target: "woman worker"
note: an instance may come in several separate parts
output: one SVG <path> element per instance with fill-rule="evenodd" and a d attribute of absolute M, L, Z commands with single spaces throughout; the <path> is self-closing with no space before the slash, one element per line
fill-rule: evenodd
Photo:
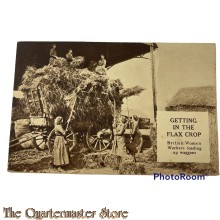
<path fill-rule="evenodd" d="M 132 125 L 133 123 L 131 135 L 131 140 L 133 143 L 137 148 L 137 153 L 140 153 L 142 150 L 143 138 L 141 133 L 139 129 L 139 120 L 137 116 L 135 115 L 133 115 L 132 120 Z"/>
<path fill-rule="evenodd" d="M 116 153 L 118 155 L 123 157 L 124 156 L 127 154 L 125 138 L 124 133 L 127 127 L 127 122 L 125 117 L 123 116 L 122 116 L 120 121 L 115 127 L 113 130 L 114 134 L 114 143 L 115 147 L 113 147 L 114 151 L 116 151 L 112 153 Z"/>
<path fill-rule="evenodd" d="M 58 170 L 62 172 L 64 167 L 64 166 L 69 164 L 69 154 L 68 149 L 66 145 L 66 141 L 65 137 L 66 133 L 62 126 L 63 120 L 64 119 L 60 116 L 58 116 L 55 120 L 55 124 L 54 131 L 56 136 L 54 141 L 53 158 L 53 162 L 54 166 L 58 167 Z"/>

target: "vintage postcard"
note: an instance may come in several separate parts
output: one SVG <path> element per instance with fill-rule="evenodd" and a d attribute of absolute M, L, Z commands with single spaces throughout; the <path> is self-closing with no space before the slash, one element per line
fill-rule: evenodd
<path fill-rule="evenodd" d="M 11 124 L 11 130 L 9 146 L 8 171 L 13 172 L 59 173 L 88 174 L 104 174 L 151 175 L 155 173 L 169 174 L 206 175 L 219 175 L 217 127 L 216 90 L 216 59 L 215 44 L 201 43 L 127 43 L 93 42 L 18 42 L 16 62 Z"/>

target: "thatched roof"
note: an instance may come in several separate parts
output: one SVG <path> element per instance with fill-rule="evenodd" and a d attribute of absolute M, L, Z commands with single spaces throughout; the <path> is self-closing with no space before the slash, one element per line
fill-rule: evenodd
<path fill-rule="evenodd" d="M 184 88 L 180 89 L 169 103 L 166 109 L 168 108 L 180 106 L 188 106 L 211 107 L 216 107 L 216 88 L 213 86 L 207 86 L 205 87 L 194 87 Z"/>

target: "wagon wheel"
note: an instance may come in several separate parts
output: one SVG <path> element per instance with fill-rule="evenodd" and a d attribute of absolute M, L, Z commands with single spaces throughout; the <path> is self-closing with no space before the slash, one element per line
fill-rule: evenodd
<path fill-rule="evenodd" d="M 46 145 L 47 136 L 45 135 L 41 135 L 35 138 L 36 144 L 36 148 L 39 150 L 46 150 L 44 149 L 48 148 L 47 143 Z"/>
<path fill-rule="evenodd" d="M 68 147 L 70 152 L 73 148 L 74 146 L 75 148 L 76 142 L 76 136 L 71 128 L 70 127 L 66 133 L 66 138 L 67 142 L 66 144 Z M 52 152 L 55 138 L 56 137 L 55 133 L 55 129 L 54 129 L 49 133 L 47 142 L 48 146 L 50 152 Z"/>
<path fill-rule="evenodd" d="M 113 135 L 112 132 L 111 128 L 108 126 L 107 126 L 103 128 L 96 126 L 90 126 L 87 133 L 86 137 L 86 141 L 88 146 L 92 151 L 99 152 L 103 151 L 112 146 Z"/>

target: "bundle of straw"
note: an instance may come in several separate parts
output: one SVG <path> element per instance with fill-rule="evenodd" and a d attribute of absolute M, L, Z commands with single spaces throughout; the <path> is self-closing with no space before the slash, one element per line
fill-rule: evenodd
<path fill-rule="evenodd" d="M 19 89 L 25 92 L 38 88 L 41 94 L 41 100 L 43 104 L 43 109 L 46 114 L 53 118 L 59 115 L 63 117 L 67 121 L 72 111 L 71 103 L 74 103 L 74 118 L 78 121 L 91 121 L 94 123 L 98 123 L 108 121 L 113 114 L 113 97 L 116 99 L 121 100 L 125 97 L 138 94 L 143 91 L 143 88 L 139 86 L 134 87 L 130 89 L 123 89 L 123 85 L 119 79 L 111 81 L 109 79 L 105 74 L 101 75 L 89 70 L 88 68 L 81 68 L 81 66 L 84 62 L 84 57 L 76 57 L 70 64 L 63 58 L 54 59 L 54 63 L 50 64 L 38 69 L 34 67 L 28 66 L 22 78 L 22 81 Z M 76 101 L 71 102 L 71 97 L 74 97 L 77 96 Z M 117 108 L 121 107 L 122 102 L 117 102 Z M 123 90 L 120 94 L 119 90 Z M 115 93 L 111 91 L 119 91 Z"/>

